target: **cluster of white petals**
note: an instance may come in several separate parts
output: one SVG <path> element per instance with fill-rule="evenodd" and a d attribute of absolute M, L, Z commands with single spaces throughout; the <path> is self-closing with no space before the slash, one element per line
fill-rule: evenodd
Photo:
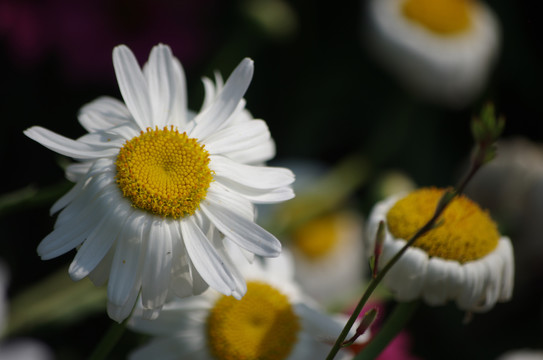
<path fill-rule="evenodd" d="M 428 305 L 442 305 L 449 301 L 454 300 L 460 309 L 477 312 L 489 311 L 498 302 L 504 302 L 510 300 L 513 291 L 514 277 L 514 266 L 513 249 L 509 238 L 501 236 L 495 249 L 482 258 L 464 263 L 435 256 L 431 257 L 423 249 L 411 246 L 385 276 L 383 280 L 384 284 L 393 294 L 398 301 L 410 301 L 421 297 Z M 369 218 L 366 248 L 367 254 L 373 254 L 377 230 L 380 222 L 386 222 L 387 213 L 402 196 L 392 196 L 387 199 L 376 204 L 373 209 Z M 380 269 L 406 244 L 406 239 L 395 238 L 387 229 L 382 252 L 379 262 Z"/>
<path fill-rule="evenodd" d="M 169 46 L 159 45 L 152 49 L 148 62 L 141 68 L 132 52 L 124 45 L 114 48 L 113 62 L 123 102 L 107 97 L 102 97 L 84 106 L 79 115 L 79 122 L 89 132 L 75 141 L 41 127 L 32 127 L 24 132 L 27 136 L 55 152 L 77 160 L 66 169 L 66 177 L 77 184 L 53 205 L 51 213 L 59 213 L 54 230 L 39 245 L 38 252 L 42 259 L 51 259 L 76 248 L 77 252 L 69 270 L 71 277 L 76 281 L 88 276 L 98 285 L 108 283 L 108 313 L 114 320 L 121 321 L 128 316 L 140 294 L 147 317 L 156 317 L 170 292 L 180 297 L 200 294 L 210 286 L 220 292 L 240 298 L 246 291 L 245 282 L 225 250 L 225 244 L 231 242 L 243 249 L 249 262 L 254 255 L 277 257 L 281 250 L 281 244 L 276 238 L 255 223 L 254 204 L 280 202 L 294 197 L 290 184 L 295 180 L 289 169 L 268 167 L 261 164 L 275 156 L 275 148 L 266 123 L 251 116 L 245 108 L 244 94 L 253 76 L 253 60 L 244 59 L 224 84 L 218 75 L 216 81 L 204 78 L 205 100 L 199 113 L 188 111 L 184 73 L 180 62 L 172 54 Z M 148 129 L 160 129 L 171 127 L 197 141 L 209 153 L 209 168 L 213 176 L 205 197 L 192 215 L 179 218 L 160 216 L 136 207 L 123 194 L 116 182 L 116 158 L 124 144 Z"/>

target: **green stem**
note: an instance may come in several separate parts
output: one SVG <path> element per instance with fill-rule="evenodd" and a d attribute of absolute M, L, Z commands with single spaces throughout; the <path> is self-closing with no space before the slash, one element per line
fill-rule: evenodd
<path fill-rule="evenodd" d="M 420 304 L 420 300 L 414 300 L 416 301 L 398 303 L 384 325 L 370 342 L 353 360 L 368 360 L 375 359 L 398 334 L 405 326 L 411 318 Z"/>
<path fill-rule="evenodd" d="M 482 164 L 480 156 L 476 156 L 471 165 L 470 169 L 466 175 L 460 182 L 455 191 L 445 191 L 442 197 L 438 203 L 435 211 L 433 215 L 424 226 L 419 229 L 393 257 L 389 261 L 384 267 L 370 282 L 360 301 L 348 321 L 335 343 L 327 357 L 326 360 L 332 360 L 339 351 L 349 332 L 365 304 L 373 292 L 386 274 L 399 259 L 417 239 L 435 227 L 436 222 L 450 202 L 464 191 L 465 187 Z"/>
<path fill-rule="evenodd" d="M 366 289 L 363 295 L 339 336 L 327 357 L 326 360 L 332 360 L 339 351 L 349 332 L 365 304 L 373 292 L 386 274 L 399 259 L 418 238 L 428 231 L 432 229 L 437 219 L 445 208 L 443 205 L 442 207 L 438 208 L 430 220 L 412 236 L 409 240 L 387 263 L 382 270 L 378 272 L 376 277 L 371 280 Z"/>
<path fill-rule="evenodd" d="M 125 322 L 121 323 L 113 322 L 112 326 L 109 329 L 95 349 L 89 358 L 89 360 L 101 360 L 106 359 L 109 354 L 120 339 L 124 333 L 125 329 L 126 329 Z"/>

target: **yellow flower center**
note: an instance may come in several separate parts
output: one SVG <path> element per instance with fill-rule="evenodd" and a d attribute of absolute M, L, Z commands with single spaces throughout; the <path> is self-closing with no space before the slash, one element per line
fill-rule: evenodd
<path fill-rule="evenodd" d="M 500 237 L 496 225 L 486 211 L 481 210 L 479 206 L 463 195 L 454 199 L 448 206 L 441 215 L 442 223 L 436 228 L 431 230 L 416 240 L 413 246 L 423 249 L 429 256 L 453 260 L 463 263 L 479 259 L 485 256 L 496 248 Z M 443 193 L 444 189 L 425 188 L 414 191 L 400 200 L 387 212 L 387 225 L 390 232 L 396 238 L 408 239 L 430 219 L 434 212 L 437 204 Z"/>
<path fill-rule="evenodd" d="M 178 218 L 193 214 L 198 208 L 201 200 L 205 198 L 209 185 L 213 178 L 212 173 L 208 166 L 209 156 L 203 145 L 198 144 L 197 139 L 188 138 L 187 133 L 180 133 L 172 126 L 169 130 L 166 126 L 163 130 L 149 128 L 139 136 L 127 141 L 120 150 L 116 161 L 117 173 L 116 180 L 125 197 L 129 198 L 134 206 L 151 212 L 157 215 Z"/>
<path fill-rule="evenodd" d="M 471 18 L 470 13 L 472 4 L 470 0 L 406 0 L 403 5 L 402 11 L 406 17 L 422 25 L 431 31 L 440 34 L 455 34 L 463 32 L 471 26 Z"/>
<path fill-rule="evenodd" d="M 310 259 L 317 259 L 325 256 L 334 248 L 337 242 L 339 230 L 336 217 L 332 215 L 312 219 L 296 229 L 293 234 L 293 240 L 294 246 Z"/>
<path fill-rule="evenodd" d="M 221 297 L 210 311 L 207 321 L 207 335 L 209 349 L 215 359 L 222 360 L 280 360 L 288 357 L 297 341 L 297 335 L 301 327 L 299 320 L 286 296 L 268 284 L 259 282 L 247 282 L 247 292 L 241 300 L 226 296 Z"/>

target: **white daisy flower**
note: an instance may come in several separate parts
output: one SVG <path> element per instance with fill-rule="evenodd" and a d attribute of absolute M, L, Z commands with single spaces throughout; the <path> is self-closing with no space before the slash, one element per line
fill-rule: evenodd
<path fill-rule="evenodd" d="M 499 25 L 492 12 L 486 5 L 478 1 L 468 0 L 370 0 L 368 9 L 369 19 L 368 44 L 380 61 L 399 77 L 407 87 L 425 98 L 454 107 L 462 107 L 469 103 L 482 91 L 497 56 L 500 44 L 500 34 Z"/>
<path fill-rule="evenodd" d="M 359 296 L 365 273 L 365 267 L 361 265 L 361 260 L 364 256 L 363 245 L 363 218 L 354 211 L 342 210 L 315 218 L 303 224 L 294 230 L 288 243 L 295 259 L 295 275 L 296 279 L 305 292 L 323 306 L 327 306 L 352 300 L 353 296 Z"/>
<path fill-rule="evenodd" d="M 384 285 L 390 289 L 398 301 L 409 301 L 421 297 L 430 305 L 441 305 L 450 300 L 455 300 L 459 308 L 463 310 L 481 312 L 491 309 L 495 303 L 509 300 L 512 296 L 514 272 L 513 250 L 509 238 L 500 235 L 495 224 L 487 213 L 465 196 L 461 196 L 454 199 L 445 210 L 440 218 L 444 220 L 439 226 L 420 237 L 402 256 L 383 279 Z M 380 269 L 402 248 L 410 237 L 430 219 L 444 190 L 432 188 L 422 188 L 403 197 L 397 196 L 391 197 L 377 204 L 372 211 L 369 220 L 366 247 L 368 254 L 372 254 L 379 221 L 385 221 L 387 229 L 380 262 Z"/>
<path fill-rule="evenodd" d="M 79 161 L 66 169 L 67 177 L 77 184 L 52 206 L 51 213 L 60 212 L 53 231 L 38 245 L 38 252 L 42 259 L 51 259 L 76 248 L 77 252 L 69 270 L 72 279 L 79 280 L 88 276 L 98 285 L 108 282 L 108 314 L 119 322 L 128 316 L 140 292 L 147 317 L 156 316 L 170 291 L 181 297 L 201 293 L 209 286 L 222 293 L 240 298 L 246 291 L 245 283 L 224 250 L 224 237 L 243 248 L 249 261 L 254 254 L 265 256 L 278 256 L 282 246 L 274 236 L 255 224 L 254 203 L 273 203 L 293 198 L 293 191 L 289 186 L 295 178 L 290 170 L 256 165 L 274 157 L 275 149 L 265 121 L 252 119 L 245 109 L 243 96 L 252 78 L 254 62 L 245 58 L 223 86 L 221 81 L 215 87 L 210 79 L 204 79 L 205 99 L 202 109 L 196 114 L 187 109 L 185 82 L 181 65 L 166 45 L 157 45 L 151 52 L 148 63 L 141 70 L 131 50 L 122 45 L 113 50 L 113 62 L 124 103 L 111 98 L 100 98 L 83 107 L 78 120 L 89 133 L 74 141 L 43 128 L 33 127 L 25 131 L 26 135 L 50 149 Z"/>
<path fill-rule="evenodd" d="M 219 293 L 211 289 L 199 296 L 175 300 L 166 304 L 156 320 L 143 319 L 141 309 L 137 308 L 127 324 L 135 331 L 151 334 L 154 338 L 148 344 L 132 353 L 130 359 L 134 360 L 145 359 L 165 360 L 163 359 L 226 360 L 232 359 L 307 360 L 324 358 L 342 329 L 344 323 L 324 314 L 306 297 L 302 294 L 293 279 L 293 265 L 289 252 L 285 251 L 278 258 L 266 259 L 262 262 L 256 261 L 250 266 L 245 266 L 241 270 L 246 277 L 248 289 L 244 297 L 240 300 Z M 341 356 L 350 356 L 345 352 L 341 352 Z M 363 339 L 367 341 L 368 334 Z"/>

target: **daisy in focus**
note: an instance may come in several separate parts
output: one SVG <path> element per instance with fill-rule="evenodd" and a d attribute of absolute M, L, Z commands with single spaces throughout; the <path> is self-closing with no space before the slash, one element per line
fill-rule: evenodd
<path fill-rule="evenodd" d="M 500 34 L 498 22 L 490 9 L 483 3 L 473 0 L 370 0 L 369 5 L 369 22 L 368 45 L 381 62 L 400 78 L 408 88 L 425 98 L 450 107 L 463 107 L 476 98 L 483 89 L 498 53 L 500 44 Z"/>
<path fill-rule="evenodd" d="M 314 303 L 302 293 L 293 279 L 293 264 L 289 251 L 284 251 L 278 258 L 266 259 L 242 266 L 240 271 L 246 276 L 248 291 L 240 301 L 210 289 L 200 296 L 174 300 L 167 303 L 156 320 L 146 320 L 141 315 L 141 309 L 137 308 L 128 322 L 128 326 L 135 331 L 148 334 L 154 337 L 149 343 L 131 354 L 130 359 L 174 359 L 219 360 L 242 359 L 281 360 L 309 360 L 323 358 L 329 351 L 333 342 L 341 331 L 346 319 L 336 319 L 322 313 Z M 346 352 L 342 352 L 338 359 L 351 356 Z M 367 342 L 367 336 L 358 339 Z"/>
<path fill-rule="evenodd" d="M 383 280 L 384 285 L 390 290 L 398 301 L 410 301 L 421 297 L 428 305 L 442 305 L 453 299 L 461 310 L 480 312 L 488 311 L 498 302 L 508 301 L 512 295 L 514 276 L 513 250 L 509 238 L 500 235 L 494 222 L 479 206 L 464 196 L 455 198 L 444 211 L 438 226 L 417 239 L 390 270 Z M 443 189 L 429 188 L 421 188 L 403 197 L 393 196 L 375 205 L 369 219 L 366 249 L 368 254 L 372 254 L 377 230 L 380 221 L 385 221 L 387 229 L 379 264 L 382 268 L 405 244 L 408 239 L 431 218 L 443 193 Z"/>
<path fill-rule="evenodd" d="M 54 230 L 38 245 L 38 253 L 44 260 L 59 256 L 75 248 L 77 252 L 68 270 L 72 279 L 79 280 L 87 276 L 98 286 L 108 281 L 108 315 L 116 321 L 121 321 L 129 315 L 140 292 L 146 318 L 157 316 L 169 292 L 181 297 L 202 293 L 209 286 L 223 294 L 241 298 L 246 290 L 245 281 L 224 249 L 228 242 L 238 245 L 250 262 L 255 254 L 266 257 L 278 256 L 282 246 L 276 238 L 255 223 L 254 203 L 274 203 L 294 197 L 290 184 L 295 180 L 291 170 L 260 165 L 275 156 L 275 148 L 265 121 L 253 119 L 245 108 L 244 94 L 253 76 L 253 61 L 244 58 L 225 83 L 218 76 L 216 83 L 204 77 L 205 97 L 202 109 L 197 113 L 188 110 L 183 69 L 167 45 L 153 47 L 148 61 L 142 70 L 130 49 L 122 45 L 113 50 L 113 63 L 124 103 L 112 98 L 102 97 L 82 107 L 78 120 L 89 133 L 74 141 L 41 127 L 33 127 L 25 131 L 25 135 L 54 151 L 78 161 L 66 169 L 67 178 L 76 183 L 73 188 L 53 205 L 51 213 L 59 213 Z"/>

